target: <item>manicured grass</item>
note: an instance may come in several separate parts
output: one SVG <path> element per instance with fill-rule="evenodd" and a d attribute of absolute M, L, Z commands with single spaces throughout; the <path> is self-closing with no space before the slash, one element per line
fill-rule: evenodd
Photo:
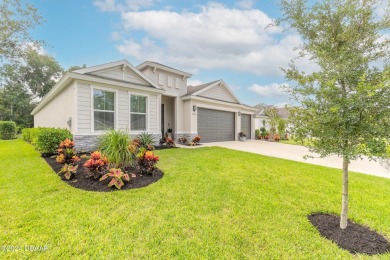
<path fill-rule="evenodd" d="M 0 141 L 0 236 L 1 246 L 48 245 L 48 250 L 44 252 L 0 252 L 0 258 L 28 258 L 32 257 L 50 259 L 87 258 L 174 259 L 314 259 L 357 258 L 320 236 L 307 219 L 308 214 L 319 211 L 336 213 L 340 212 L 341 186 L 340 170 L 300 163 L 220 148 L 176 149 L 157 151 L 161 159 L 159 166 L 166 174 L 159 182 L 142 189 L 103 193 L 97 193 L 78 190 L 61 181 L 32 147 L 21 140 Z M 390 180 L 361 174 L 350 173 L 350 218 L 355 222 L 366 225 L 390 238 Z M 390 253 L 377 258 L 390 259 Z"/>

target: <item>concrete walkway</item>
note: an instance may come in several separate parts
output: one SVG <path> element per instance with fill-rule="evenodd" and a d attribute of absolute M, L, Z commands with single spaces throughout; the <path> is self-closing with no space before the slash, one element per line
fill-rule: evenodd
<path fill-rule="evenodd" d="M 314 155 L 309 152 L 307 148 L 303 146 L 286 144 L 256 140 L 248 140 L 245 142 L 235 141 L 225 142 L 205 143 L 197 147 L 213 146 L 217 146 L 237 150 L 286 159 L 329 167 L 342 169 L 342 159 L 336 156 L 330 156 L 323 158 L 313 158 L 304 159 L 303 155 Z M 358 172 L 383 177 L 390 178 L 390 169 L 378 162 L 370 161 L 366 159 L 351 162 L 349 168 L 350 171 Z"/>

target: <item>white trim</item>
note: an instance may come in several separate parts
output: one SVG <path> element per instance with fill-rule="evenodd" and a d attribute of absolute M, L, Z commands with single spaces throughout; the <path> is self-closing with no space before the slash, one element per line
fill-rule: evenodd
<path fill-rule="evenodd" d="M 255 108 L 247 107 L 243 105 L 239 104 L 226 102 L 222 101 L 215 100 L 202 97 L 196 96 L 187 96 L 180 98 L 183 100 L 195 100 L 202 101 L 213 104 L 229 106 L 236 107 L 245 110 L 252 111 L 256 111 L 256 109 Z"/>
<path fill-rule="evenodd" d="M 161 129 L 161 112 L 162 114 L 161 107 L 161 103 L 162 105 L 161 101 L 162 95 L 160 94 L 158 95 L 157 96 L 157 131 L 159 131 L 161 135 L 162 134 Z"/>
<path fill-rule="evenodd" d="M 75 103 L 74 108 L 74 118 L 72 118 L 72 129 L 73 134 L 77 133 L 78 131 L 78 84 L 76 80 L 74 83 L 74 86 Z M 74 125 L 74 129 L 73 127 Z"/>
<path fill-rule="evenodd" d="M 160 86 L 164 86 L 164 78 L 165 74 L 161 73 L 158 73 L 158 83 Z"/>
<path fill-rule="evenodd" d="M 178 89 L 180 88 L 181 82 L 180 78 L 175 78 L 175 88 Z"/>
<path fill-rule="evenodd" d="M 129 91 L 128 91 L 129 113 L 129 118 L 128 116 L 129 124 L 129 129 L 131 133 L 134 133 L 138 134 L 144 132 L 148 132 L 149 134 L 149 130 L 150 121 L 149 123 L 150 117 L 150 110 L 149 112 L 150 103 L 149 105 L 150 99 L 150 95 L 148 94 L 142 94 Z M 146 116 L 146 129 L 144 130 L 132 130 L 131 127 L 131 113 L 132 115 L 131 108 L 131 95 L 136 96 L 146 97 L 147 98 L 146 107 L 146 113 L 141 113 L 133 112 L 133 114 L 145 114 Z"/>
<path fill-rule="evenodd" d="M 161 88 L 147 77 L 129 62 L 127 60 L 123 59 L 123 60 L 116 61 L 99 65 L 86 68 L 74 71 L 73 75 L 74 74 L 83 74 L 92 72 L 106 69 L 112 67 L 120 66 L 121 65 L 125 65 L 126 66 L 135 73 L 142 79 L 144 80 L 151 85 L 158 89 L 162 89 Z"/>
<path fill-rule="evenodd" d="M 45 96 L 41 101 L 33 110 L 30 115 L 34 115 L 38 112 L 50 101 L 59 93 L 70 83 L 75 79 L 88 82 L 87 84 L 99 84 L 99 83 L 107 85 L 111 85 L 117 87 L 122 87 L 128 89 L 135 89 L 148 92 L 163 93 L 166 91 L 154 83 L 152 85 L 153 87 L 144 86 L 130 83 L 121 82 L 114 80 L 99 78 L 96 76 L 88 75 L 73 73 L 72 72 L 64 75 L 55 85 Z"/>
<path fill-rule="evenodd" d="M 102 90 L 100 91 L 110 92 L 114 93 L 114 105 L 115 109 L 114 111 L 106 110 L 97 110 L 95 111 L 102 112 L 113 112 L 114 114 L 114 129 L 118 131 L 118 113 L 119 115 L 118 106 L 118 101 L 119 91 L 116 89 L 108 88 L 100 86 L 96 86 L 90 85 L 91 93 L 91 133 L 103 133 L 107 131 L 108 130 L 95 130 L 94 126 L 94 111 L 95 113 L 94 104 L 94 90 Z"/>
<path fill-rule="evenodd" d="M 239 104 L 242 104 L 240 100 L 238 98 L 231 90 L 223 80 L 219 80 L 208 86 L 207 87 L 195 92 L 191 95 L 196 96 L 214 87 L 219 86 L 223 86 L 233 97 Z"/>
<path fill-rule="evenodd" d="M 175 69 L 165 65 L 149 61 L 145 61 L 136 67 L 137 69 L 142 70 L 146 67 L 157 68 L 161 70 L 169 72 L 180 75 L 184 77 L 191 77 L 192 75 L 186 72 Z"/>

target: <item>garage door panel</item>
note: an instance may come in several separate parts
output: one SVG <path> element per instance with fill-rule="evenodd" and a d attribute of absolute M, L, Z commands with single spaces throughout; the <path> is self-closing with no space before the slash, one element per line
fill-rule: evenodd
<path fill-rule="evenodd" d="M 251 115 L 245 114 L 241 114 L 241 131 L 245 133 L 248 139 L 249 138 L 250 140 L 251 136 Z"/>
<path fill-rule="evenodd" d="M 231 141 L 235 140 L 235 112 L 230 112 L 208 109 L 202 108 L 198 108 L 198 133 L 201 137 L 203 142 Z"/>

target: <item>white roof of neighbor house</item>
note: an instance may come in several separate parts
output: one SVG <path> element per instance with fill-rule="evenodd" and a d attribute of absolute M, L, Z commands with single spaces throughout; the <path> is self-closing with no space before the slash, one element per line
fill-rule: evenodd
<path fill-rule="evenodd" d="M 176 69 L 156 62 L 150 61 L 146 61 L 137 66 L 137 69 L 142 70 L 147 67 L 156 68 L 166 71 L 183 76 L 188 77 L 188 78 L 192 76 L 192 74 Z"/>

